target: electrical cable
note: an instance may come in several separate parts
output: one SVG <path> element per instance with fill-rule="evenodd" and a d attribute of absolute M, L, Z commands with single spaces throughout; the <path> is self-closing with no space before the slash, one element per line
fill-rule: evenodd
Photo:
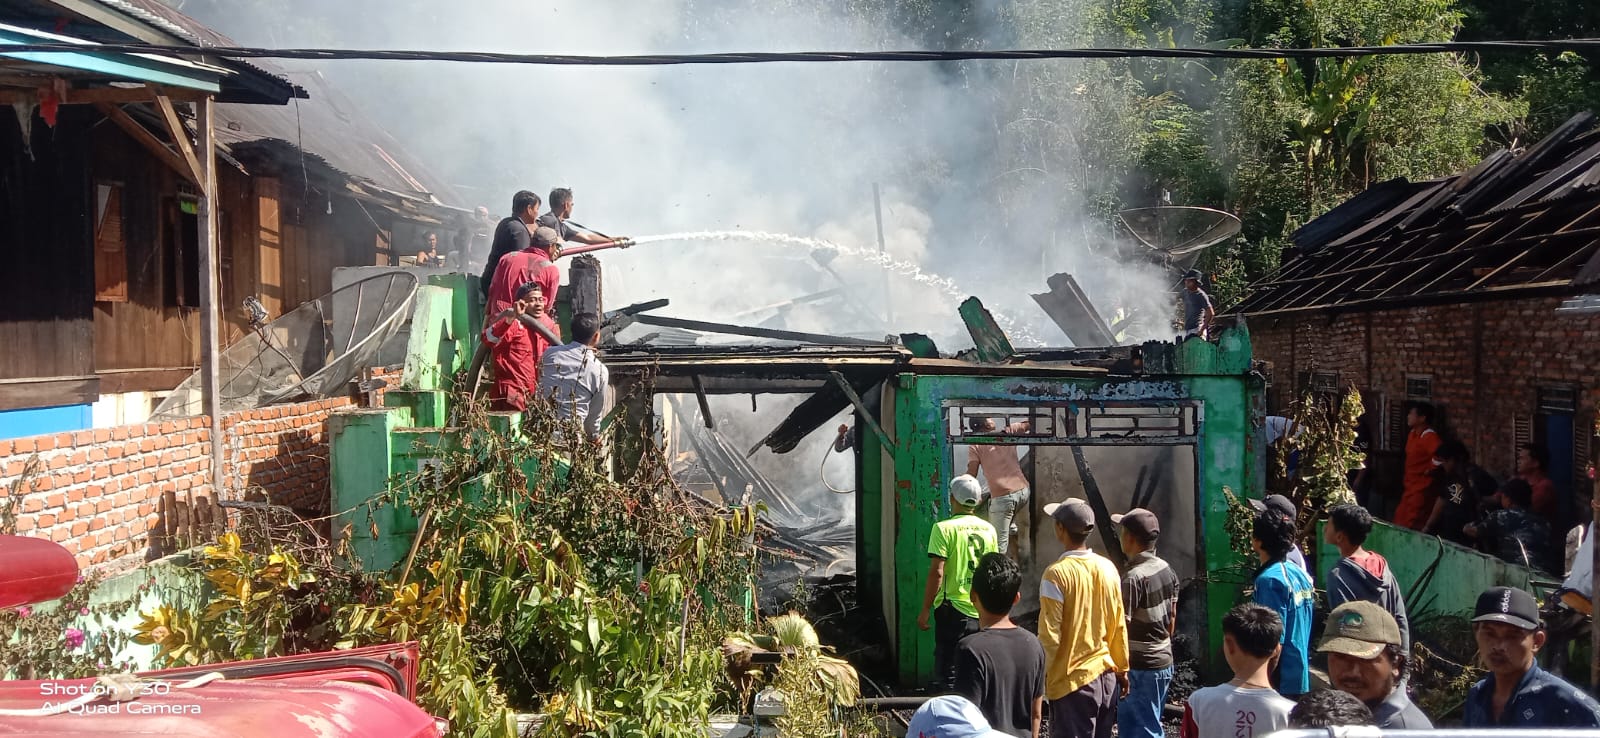
<path fill-rule="evenodd" d="M 262 58 L 327 60 L 439 61 L 560 66 L 649 66 L 723 64 L 866 62 L 940 62 L 982 60 L 1118 59 L 1127 58 L 1209 59 L 1305 59 L 1476 52 L 1521 53 L 1536 51 L 1600 53 L 1600 38 L 1575 39 L 1447 42 L 1343 47 L 1289 48 L 1093 48 L 990 50 L 797 52 L 740 52 L 695 54 L 593 55 L 523 54 L 494 52 L 361 49 L 226 47 L 221 46 L 181 47 L 137 43 L 119 44 L 42 43 L 0 45 L 2 55 L 60 52 L 78 53 L 82 52 L 148 54 L 179 57 Z"/>

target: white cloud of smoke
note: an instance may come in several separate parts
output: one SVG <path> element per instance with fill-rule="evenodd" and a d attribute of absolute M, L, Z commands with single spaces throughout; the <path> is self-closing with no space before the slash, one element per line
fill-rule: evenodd
<path fill-rule="evenodd" d="M 923 64 L 785 64 L 635 68 L 552 67 L 347 61 L 316 67 L 469 200 L 501 214 L 514 190 L 570 186 L 578 193 L 575 220 L 608 233 L 640 236 L 667 232 L 742 229 L 815 236 L 860 249 L 876 250 L 871 183 L 883 183 L 884 232 L 888 254 L 949 278 L 1048 343 L 1065 343 L 1028 296 L 1054 271 L 1071 270 L 1107 315 L 1116 303 L 1143 304 L 1148 313 L 1168 309 L 1159 270 L 1092 257 L 1082 229 L 1061 229 L 1059 212 L 1082 209 L 1049 187 L 1032 194 L 1038 217 L 1009 217 L 1001 229 L 992 215 L 997 183 L 1026 174 L 998 171 L 991 154 L 1000 135 L 992 81 L 1002 70 Z M 187 0 L 180 8 L 246 44 L 601 54 L 757 50 L 912 48 L 926 45 L 895 32 L 886 11 L 851 2 L 692 0 L 469 1 L 448 5 L 416 0 L 288 0 L 271 11 L 293 22 L 262 22 L 264 8 L 212 0 Z M 663 314 L 714 321 L 766 319 L 750 309 L 841 285 L 802 253 L 768 245 L 661 243 L 605 253 L 607 302 L 611 307 L 665 296 L 674 302 Z M 831 264 L 857 298 L 791 311 L 783 328 L 847 334 L 882 334 L 884 313 L 893 313 L 893 330 L 927 332 L 948 352 L 970 345 L 949 296 L 842 256 Z"/>

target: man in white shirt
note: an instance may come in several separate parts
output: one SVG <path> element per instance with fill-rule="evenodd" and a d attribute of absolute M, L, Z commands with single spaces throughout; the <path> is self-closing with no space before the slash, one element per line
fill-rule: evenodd
<path fill-rule="evenodd" d="M 609 376 L 608 370 L 597 356 L 596 350 L 600 337 L 600 317 L 593 313 L 582 313 L 573 317 L 571 327 L 573 342 L 547 349 L 541 358 L 538 385 L 539 395 L 551 399 L 556 408 L 558 419 L 564 420 L 581 419 L 589 439 L 598 441 L 600 434 L 600 421 L 604 414 Z"/>

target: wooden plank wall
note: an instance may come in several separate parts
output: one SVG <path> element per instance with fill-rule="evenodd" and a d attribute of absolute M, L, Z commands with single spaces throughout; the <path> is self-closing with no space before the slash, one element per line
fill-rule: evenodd
<path fill-rule="evenodd" d="M 89 109 L 64 105 L 53 129 L 35 114 L 32 123 L 31 148 L 25 147 L 17 117 L 8 110 L 0 118 L 0 264 L 0 375 L 0 379 L 39 377 L 81 377 L 93 374 L 92 325 L 93 264 L 90 189 L 87 172 L 89 130 L 97 116 Z"/>
<path fill-rule="evenodd" d="M 127 302 L 102 302 L 94 304 L 94 357 L 96 370 L 164 369 L 199 366 L 200 350 L 198 335 L 199 315 L 196 308 L 176 307 L 168 273 L 173 256 L 168 241 L 175 239 L 178 176 L 116 126 L 101 125 L 93 133 L 93 178 L 124 183 L 124 230 L 129 267 L 128 298 Z"/>

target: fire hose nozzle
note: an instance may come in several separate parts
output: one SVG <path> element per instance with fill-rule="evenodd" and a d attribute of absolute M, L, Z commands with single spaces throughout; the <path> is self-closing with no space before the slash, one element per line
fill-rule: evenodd
<path fill-rule="evenodd" d="M 635 245 L 635 241 L 633 239 L 625 237 L 614 239 L 615 246 L 621 248 L 627 248 Z"/>

